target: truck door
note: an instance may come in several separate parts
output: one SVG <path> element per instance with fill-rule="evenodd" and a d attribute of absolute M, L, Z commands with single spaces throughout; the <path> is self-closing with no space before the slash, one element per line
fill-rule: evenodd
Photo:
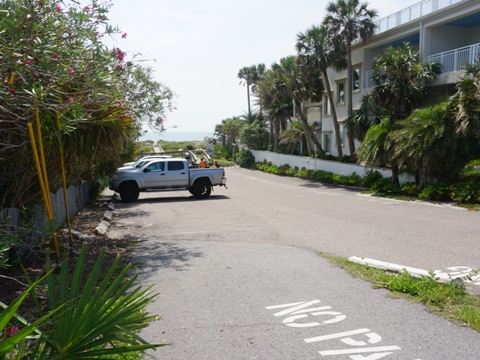
<path fill-rule="evenodd" d="M 168 169 L 166 183 L 167 181 L 167 187 L 184 187 L 188 186 L 189 180 L 189 170 L 186 165 L 186 161 L 182 160 L 170 160 L 167 164 Z"/>
<path fill-rule="evenodd" d="M 144 169 L 143 178 L 145 187 L 150 188 L 162 188 L 166 187 L 166 181 L 165 162 L 163 161 L 161 162 L 155 162 L 151 163 Z"/>

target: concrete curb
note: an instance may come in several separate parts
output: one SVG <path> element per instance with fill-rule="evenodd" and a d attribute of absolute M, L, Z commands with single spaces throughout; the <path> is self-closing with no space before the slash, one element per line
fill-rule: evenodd
<path fill-rule="evenodd" d="M 109 203 L 107 207 L 107 209 L 103 217 L 103 219 L 100 223 L 95 229 L 96 234 L 105 235 L 110 225 L 113 215 L 113 211 L 115 207 L 116 201 L 114 197 L 113 197 Z"/>
<path fill-rule="evenodd" d="M 96 233 L 101 235 L 105 235 L 105 234 L 108 229 L 110 225 L 111 224 L 105 221 L 102 221 L 95 229 L 95 231 Z"/>
<path fill-rule="evenodd" d="M 406 271 L 412 276 L 418 278 L 425 276 L 431 276 L 431 272 L 425 270 L 396 264 L 373 259 L 366 258 L 354 256 L 348 258 L 348 260 L 355 263 L 366 265 L 383 270 L 399 273 Z M 462 277 L 453 278 L 446 273 L 442 273 L 439 269 L 432 272 L 438 282 L 443 283 L 462 282 L 463 284 L 464 280 Z"/>
<path fill-rule="evenodd" d="M 74 236 L 74 237 L 84 241 L 90 242 L 94 241 L 94 238 L 92 237 L 75 230 L 71 230 L 72 236 Z M 64 229 L 64 232 L 67 233 L 68 233 L 68 229 Z"/>

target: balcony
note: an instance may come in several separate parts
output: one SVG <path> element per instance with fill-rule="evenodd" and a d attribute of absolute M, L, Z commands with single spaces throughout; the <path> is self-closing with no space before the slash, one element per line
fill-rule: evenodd
<path fill-rule="evenodd" d="M 473 64 L 479 60 L 480 56 L 480 43 L 452 50 L 437 54 L 434 54 L 427 57 L 427 62 L 435 62 L 441 64 L 441 73 L 447 73 L 461 71 L 466 64 Z"/>
<path fill-rule="evenodd" d="M 434 54 L 427 57 L 427 62 L 430 63 L 435 62 L 441 65 L 441 73 L 450 73 L 463 70 L 464 66 L 467 64 L 474 64 L 480 60 L 480 43 L 479 43 L 447 51 L 442 53 Z M 366 70 L 365 75 L 364 88 L 367 89 L 375 86 L 371 79 L 373 74 L 373 70 Z"/>
<path fill-rule="evenodd" d="M 431 13 L 459 2 L 465 0 L 425 0 L 402 10 L 398 12 L 376 21 L 377 29 L 376 33 L 379 34 L 380 33 L 422 17 Z"/>

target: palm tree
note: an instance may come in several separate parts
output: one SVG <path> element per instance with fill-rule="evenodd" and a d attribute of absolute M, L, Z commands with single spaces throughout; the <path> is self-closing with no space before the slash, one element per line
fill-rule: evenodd
<path fill-rule="evenodd" d="M 392 131 L 396 129 L 396 125 L 392 122 L 390 118 L 384 118 L 380 123 L 371 127 L 367 133 L 364 140 L 358 150 L 358 155 L 360 160 L 371 166 L 378 166 L 383 167 L 390 163 L 392 166 L 392 183 L 399 185 L 398 172 L 398 167 L 396 163 L 392 164 L 393 150 L 394 145 L 391 138 L 388 136 Z"/>
<path fill-rule="evenodd" d="M 265 113 L 265 120 L 269 125 L 269 143 L 276 152 L 281 131 L 287 127 L 287 123 L 292 115 L 292 101 L 291 96 L 287 93 L 281 93 L 277 91 L 279 79 L 279 74 L 271 68 L 270 70 L 266 71 L 262 79 L 256 86 L 256 91 L 258 94 L 258 103 L 260 107 Z"/>
<path fill-rule="evenodd" d="M 340 130 L 331 88 L 327 71 L 328 67 L 340 71 L 346 69 L 346 60 L 345 53 L 341 47 L 335 46 L 327 26 L 322 25 L 320 26 L 313 26 L 302 33 L 297 34 L 297 42 L 296 46 L 298 58 L 306 68 L 311 68 L 313 73 L 319 68 L 323 77 L 331 109 L 335 133 L 337 150 L 339 159 L 343 157 L 343 151 L 340 134 Z"/>
<path fill-rule="evenodd" d="M 396 122 L 409 116 L 415 108 L 423 104 L 427 98 L 431 87 L 436 78 L 438 68 L 436 64 L 423 64 L 419 62 L 419 52 L 413 50 L 409 44 L 405 43 L 402 47 L 395 49 L 391 47 L 375 60 L 372 79 L 375 85 L 370 95 L 371 105 L 378 110 L 385 111 L 389 116 L 389 127 L 383 127 L 384 130 L 392 130 L 397 127 Z M 398 185 L 398 175 L 400 163 L 394 155 L 394 148 L 397 144 L 390 136 L 382 146 L 382 141 L 377 142 L 379 148 L 375 150 L 375 144 L 371 141 L 373 126 L 366 134 L 365 140 L 370 142 L 369 146 L 362 144 L 362 154 L 358 156 L 365 161 L 375 157 L 375 153 L 384 153 L 390 157 L 390 165 L 392 169 L 392 182 Z M 383 150 L 389 148 L 388 152 Z"/>
<path fill-rule="evenodd" d="M 250 89 L 252 86 L 252 91 L 255 92 L 255 85 L 260 81 L 266 70 L 265 64 L 257 64 L 259 65 L 254 65 L 240 69 L 238 75 L 238 79 L 244 80 L 239 83 L 246 85 L 247 89 L 248 113 L 251 113 Z"/>
<path fill-rule="evenodd" d="M 372 19 L 377 16 L 376 10 L 368 9 L 368 3 L 360 3 L 359 0 L 337 0 L 337 2 L 331 1 L 327 6 L 327 14 L 324 20 L 324 24 L 328 25 L 331 33 L 335 39 L 346 51 L 347 67 L 347 103 L 348 119 L 353 115 L 353 104 L 352 100 L 353 84 L 352 49 L 352 43 L 360 39 L 364 41 L 375 36 L 376 25 Z M 351 132 L 348 132 L 349 149 L 352 157 L 355 157 L 355 149 L 354 138 Z"/>
<path fill-rule="evenodd" d="M 297 61 L 296 56 L 290 56 L 281 59 L 279 64 L 275 63 L 272 65 L 272 69 L 277 76 L 277 80 L 275 84 L 274 93 L 284 99 L 290 97 L 293 101 L 296 113 L 303 125 L 308 138 L 307 145 L 309 154 L 312 155 L 311 142 L 316 145 L 320 156 L 326 156 L 312 129 L 310 126 L 306 117 L 302 110 L 302 102 L 309 99 L 314 100 L 321 99 L 324 89 L 322 79 L 319 72 L 312 73 L 310 68 L 302 66 L 302 63 Z"/>
<path fill-rule="evenodd" d="M 244 113 L 244 114 L 240 116 L 240 119 L 245 121 L 249 124 L 253 124 L 256 120 L 262 120 L 263 118 L 263 116 L 258 112 L 254 112 L 256 111 L 252 112 Z"/>
<path fill-rule="evenodd" d="M 404 43 L 403 46 L 397 48 L 391 47 L 387 48 L 385 52 L 374 60 L 372 80 L 375 85 L 371 93 L 371 100 L 378 107 L 383 109 L 389 113 L 393 120 L 400 119 L 404 119 L 410 115 L 415 108 L 422 105 L 428 98 L 431 92 L 431 88 L 439 71 L 438 65 L 434 63 L 428 64 L 421 64 L 419 56 L 419 52 L 413 49 L 409 43 Z"/>
<path fill-rule="evenodd" d="M 304 130 L 303 125 L 300 121 L 293 121 L 290 125 L 289 129 L 285 130 L 280 136 L 280 144 L 286 144 L 290 153 L 294 153 L 295 149 L 297 149 L 300 143 L 302 150 L 306 144 L 306 135 Z M 301 156 L 301 150 L 300 153 Z"/>
<path fill-rule="evenodd" d="M 448 101 L 434 106 L 414 111 L 412 115 L 400 123 L 401 128 L 392 132 L 389 136 L 395 144 L 393 156 L 400 163 L 406 165 L 407 169 L 417 174 L 417 184 L 431 183 L 437 180 L 450 180 L 460 171 L 468 160 L 467 156 L 469 152 L 467 142 L 458 135 L 455 128 L 455 119 L 447 109 Z"/>
<path fill-rule="evenodd" d="M 226 119 L 222 120 L 220 124 L 216 124 L 215 129 L 214 135 L 218 137 L 220 140 L 222 144 L 222 147 L 226 147 L 227 136 L 225 131 L 225 127 Z"/>
<path fill-rule="evenodd" d="M 457 92 L 452 100 L 457 104 L 458 108 L 456 119 L 458 130 L 461 133 L 467 136 L 471 136 L 477 138 L 480 145 L 480 62 L 477 61 L 475 64 L 470 64 L 465 67 L 465 75 L 457 85 Z"/>
<path fill-rule="evenodd" d="M 353 136 L 362 143 L 370 127 L 380 123 L 382 119 L 388 116 L 388 113 L 384 110 L 378 107 L 372 102 L 370 94 L 363 96 L 361 105 L 359 109 L 354 112 L 353 117 L 347 120 L 347 125 L 348 129 L 352 132 Z"/>
<path fill-rule="evenodd" d="M 241 119 L 238 117 L 233 117 L 225 120 L 225 122 L 223 126 L 225 135 L 226 135 L 226 142 L 228 147 L 234 146 L 236 147 L 237 140 L 241 129 L 248 124 L 247 123 L 246 121 Z"/>

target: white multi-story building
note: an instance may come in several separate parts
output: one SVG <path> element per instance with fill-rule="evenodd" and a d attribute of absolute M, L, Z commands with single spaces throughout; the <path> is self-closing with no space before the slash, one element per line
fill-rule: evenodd
<path fill-rule="evenodd" d="M 396 47 L 401 46 L 404 42 L 408 42 L 419 49 L 422 58 L 439 63 L 442 67 L 442 73 L 436 81 L 433 96 L 439 98 L 455 93 L 455 85 L 463 74 L 463 66 L 467 63 L 473 63 L 480 59 L 480 0 L 425 0 L 378 21 L 377 35 L 368 41 L 354 44 L 352 54 L 352 63 L 354 67 L 353 98 L 353 106 L 354 110 L 359 108 L 363 96 L 371 91 L 372 84 L 369 80 L 373 60 L 391 46 Z M 319 131 L 317 135 L 325 151 L 329 154 L 336 156 L 337 152 L 331 114 L 330 105 L 325 95 L 321 103 L 304 103 L 310 125 L 317 122 Z M 338 117 L 344 154 L 349 154 L 348 143 L 346 136 L 344 123 L 347 117 L 347 71 L 339 72 L 332 70 L 328 74 Z M 360 143 L 356 142 L 356 148 Z"/>

